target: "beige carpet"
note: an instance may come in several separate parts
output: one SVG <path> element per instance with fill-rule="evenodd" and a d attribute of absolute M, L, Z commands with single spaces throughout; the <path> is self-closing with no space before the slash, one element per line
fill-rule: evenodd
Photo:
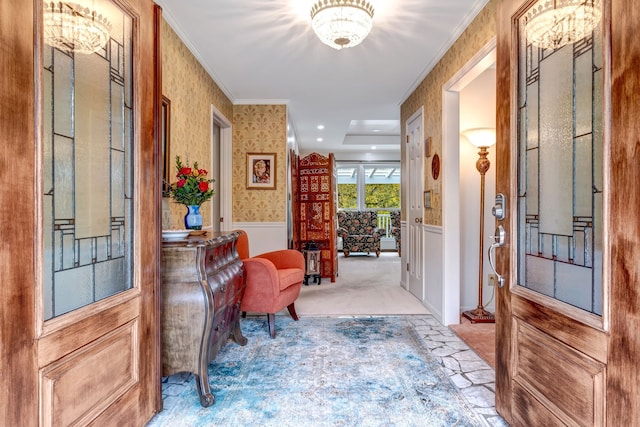
<path fill-rule="evenodd" d="M 380 315 L 430 314 L 427 310 L 418 299 L 400 285 L 401 276 L 400 259 L 396 252 L 383 252 L 379 258 L 374 255 L 365 255 L 353 254 L 346 258 L 341 252 L 338 256 L 338 279 L 333 283 L 327 278 L 323 278 L 321 285 L 312 283 L 302 286 L 301 293 L 295 304 L 298 316 Z"/>

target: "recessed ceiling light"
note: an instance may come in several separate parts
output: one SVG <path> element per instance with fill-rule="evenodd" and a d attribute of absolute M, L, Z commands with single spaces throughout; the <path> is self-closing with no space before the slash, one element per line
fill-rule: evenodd
<path fill-rule="evenodd" d="M 324 129 L 324 125 L 321 124 L 317 126 L 318 131 L 319 130 L 323 130 Z"/>
<path fill-rule="evenodd" d="M 317 138 L 317 142 L 322 142 L 323 140 L 323 138 Z"/>
<path fill-rule="evenodd" d="M 375 133 L 380 132 L 382 131 L 379 129 L 373 129 L 372 132 L 377 132 Z"/>
<path fill-rule="evenodd" d="M 376 146 L 372 146 L 371 148 L 372 150 L 376 150 Z"/>

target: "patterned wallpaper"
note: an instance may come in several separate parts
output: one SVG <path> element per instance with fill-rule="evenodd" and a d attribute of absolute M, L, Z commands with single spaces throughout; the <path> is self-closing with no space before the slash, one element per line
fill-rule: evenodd
<path fill-rule="evenodd" d="M 231 102 L 164 19 L 161 26 L 162 66 L 162 94 L 171 100 L 170 121 L 170 160 L 173 173 L 175 155 L 179 155 L 183 161 L 198 162 L 200 166 L 210 170 L 212 162 L 210 149 L 211 133 L 211 103 L 231 122 L 233 114 L 233 106 Z M 163 223 L 163 228 L 184 228 L 183 220 L 186 210 L 183 206 L 175 203 L 170 199 L 166 199 L 164 205 L 169 207 L 170 225 Z M 206 202 L 202 207 L 204 226 L 210 226 L 210 203 Z"/>
<path fill-rule="evenodd" d="M 483 47 L 487 44 L 496 33 L 496 10 L 497 0 L 490 0 L 485 7 L 415 90 L 401 105 L 402 140 L 405 141 L 406 135 L 404 125 L 410 116 L 424 105 L 423 129 L 425 137 L 432 136 L 432 153 L 438 153 L 441 159 L 441 170 L 447 167 L 447 159 L 442 158 L 442 87 L 449 80 Z M 433 195 L 433 209 L 425 210 L 424 223 L 432 225 L 442 226 L 442 193 Z M 431 175 L 431 158 L 427 158 L 424 167 L 424 189 L 434 188 Z M 402 149 L 402 159 L 405 159 L 404 143 Z M 442 171 L 439 179 L 442 180 Z"/>
<path fill-rule="evenodd" d="M 286 164 L 287 148 L 287 110 L 286 105 L 234 105 L 233 114 L 233 222 L 286 222 L 287 196 Z M 246 153 L 276 153 L 276 190 L 258 189 L 247 189 Z"/>

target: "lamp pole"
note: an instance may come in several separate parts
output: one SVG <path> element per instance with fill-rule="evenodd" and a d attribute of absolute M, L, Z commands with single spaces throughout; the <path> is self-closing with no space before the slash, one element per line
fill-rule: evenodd
<path fill-rule="evenodd" d="M 479 253 L 478 290 L 478 305 L 476 309 L 463 312 L 463 316 L 468 319 L 473 323 L 495 323 L 495 318 L 493 314 L 484 309 L 483 304 L 483 280 L 484 272 L 483 268 L 484 254 L 483 246 L 484 242 L 484 210 L 485 188 L 485 175 L 490 167 L 490 162 L 487 157 L 488 153 L 488 146 L 481 146 L 478 153 L 479 157 L 476 163 L 476 168 L 480 174 L 480 219 L 479 242 Z"/>

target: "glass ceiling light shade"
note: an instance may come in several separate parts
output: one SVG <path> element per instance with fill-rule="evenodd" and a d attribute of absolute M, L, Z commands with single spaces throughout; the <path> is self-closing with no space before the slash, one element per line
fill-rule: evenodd
<path fill-rule="evenodd" d="M 473 129 L 468 129 L 462 132 L 462 135 L 466 137 L 473 145 L 479 148 L 482 147 L 489 147 L 495 144 L 496 141 L 495 130 L 494 128 L 471 128 Z"/>
<path fill-rule="evenodd" d="M 111 24 L 105 16 L 88 7 L 77 3 L 57 2 L 48 2 L 44 1 L 44 39 L 46 44 L 62 50 L 86 54 L 95 53 L 104 47 L 108 40 L 111 29 Z"/>
<path fill-rule="evenodd" d="M 311 11 L 312 27 L 319 38 L 322 42 L 338 50 L 345 48 L 353 47 L 361 43 L 368 35 L 372 27 L 372 19 L 374 14 L 374 10 L 370 3 L 364 0 L 320 0 L 312 6 Z"/>
<path fill-rule="evenodd" d="M 540 3 L 529 11 L 525 18 L 525 35 L 527 40 L 536 47 L 556 49 L 568 44 L 576 42 L 589 35 L 599 23 L 602 15 L 601 0 L 550 0 Z"/>

